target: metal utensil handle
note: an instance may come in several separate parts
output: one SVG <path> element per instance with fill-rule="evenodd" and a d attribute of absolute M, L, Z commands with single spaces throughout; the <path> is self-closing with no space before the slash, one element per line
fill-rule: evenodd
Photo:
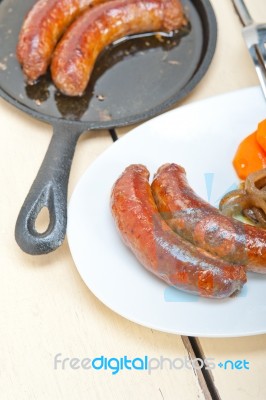
<path fill-rule="evenodd" d="M 263 62 L 260 57 L 257 50 L 257 46 L 255 45 L 254 45 L 249 48 L 249 52 L 253 61 L 259 80 L 263 94 L 266 100 L 266 72 L 264 67 Z"/>
<path fill-rule="evenodd" d="M 81 132 L 76 132 L 71 125 L 64 125 L 60 124 L 54 126 L 54 132 L 46 154 L 42 164 L 22 207 L 17 220 L 15 230 L 15 237 L 18 244 L 22 250 L 29 254 L 36 255 L 45 254 L 51 252 L 61 245 L 64 239 L 66 231 L 67 215 L 67 191 L 69 175 L 76 145 Z M 39 233 L 36 229 L 36 220 L 40 212 L 46 206 L 49 212 L 49 225 L 44 233 Z"/>
<path fill-rule="evenodd" d="M 254 22 L 243 0 L 233 0 L 234 6 L 240 18 L 243 25 L 246 26 L 253 24 Z"/>

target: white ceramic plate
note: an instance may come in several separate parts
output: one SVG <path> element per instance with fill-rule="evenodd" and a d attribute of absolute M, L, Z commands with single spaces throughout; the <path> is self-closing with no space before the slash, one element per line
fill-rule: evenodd
<path fill-rule="evenodd" d="M 132 163 L 143 163 L 148 167 L 152 176 L 160 165 L 167 162 L 179 163 L 186 169 L 189 182 L 199 195 L 216 205 L 223 194 L 237 185 L 238 181 L 231 162 L 236 149 L 241 139 L 256 129 L 258 122 L 266 117 L 266 104 L 259 88 L 251 88 L 209 99 L 176 109 L 147 122 L 130 132 L 104 152 L 89 168 L 78 184 L 70 201 L 68 220 L 68 240 L 74 261 L 83 280 L 96 297 L 111 309 L 126 318 L 139 324 L 165 332 L 194 336 L 223 337 L 253 335 L 266 332 L 266 276 L 255 274 L 249 274 L 247 283 L 240 296 L 223 300 L 212 300 L 200 298 L 172 289 L 144 269 L 121 241 L 113 222 L 109 207 L 109 198 L 112 185 L 125 167 Z"/>

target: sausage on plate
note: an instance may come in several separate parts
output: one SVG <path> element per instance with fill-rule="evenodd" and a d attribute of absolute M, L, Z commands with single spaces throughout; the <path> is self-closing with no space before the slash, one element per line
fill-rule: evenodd
<path fill-rule="evenodd" d="M 176 164 L 165 164 L 159 168 L 152 183 L 152 192 L 157 206 L 162 216 L 171 228 L 185 239 L 197 246 L 229 262 L 248 266 L 246 270 L 263 273 L 266 273 L 266 230 L 243 223 L 233 218 L 222 215 L 219 210 L 212 206 L 197 195 L 188 184 L 184 168 Z"/>
<path fill-rule="evenodd" d="M 245 267 L 238 265 L 233 265 L 213 256 L 183 239 L 169 228 L 159 213 L 153 198 L 149 181 L 149 172 L 144 165 L 134 164 L 126 168 L 113 187 L 111 197 L 111 210 L 118 230 L 123 240 L 144 267 L 168 284 L 184 291 L 210 298 L 225 298 L 240 290 L 246 280 Z"/>
<path fill-rule="evenodd" d="M 78 96 L 82 95 L 87 85 L 96 60 L 101 51 L 108 45 L 117 40 L 128 35 L 148 32 L 163 31 L 168 32 L 181 28 L 186 22 L 182 5 L 179 0 L 113 0 L 87 10 L 71 25 L 56 48 L 52 61 L 51 66 L 52 79 L 59 90 L 63 93 L 70 96 Z"/>

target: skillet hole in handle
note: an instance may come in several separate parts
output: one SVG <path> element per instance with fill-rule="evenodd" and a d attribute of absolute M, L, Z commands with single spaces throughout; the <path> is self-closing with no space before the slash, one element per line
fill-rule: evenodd
<path fill-rule="evenodd" d="M 40 211 L 36 219 L 34 229 L 40 234 L 42 234 L 47 233 L 51 225 L 50 213 L 48 207 L 44 206 Z"/>
<path fill-rule="evenodd" d="M 27 229 L 31 235 L 35 235 L 41 237 L 46 237 L 52 232 L 55 227 L 56 223 L 54 212 L 49 211 L 54 209 L 53 205 L 55 201 L 54 198 L 54 194 L 53 189 L 49 183 L 43 190 L 39 199 L 33 205 L 29 219 L 27 219 Z"/>
<path fill-rule="evenodd" d="M 15 237 L 18 244 L 23 251 L 32 255 L 37 255 L 46 254 L 58 248 L 62 243 L 66 234 L 67 216 L 67 192 L 69 176 L 76 144 L 82 131 L 71 124 L 66 124 L 61 122 L 54 126 L 54 132 L 49 146 L 42 164 L 22 207 L 17 220 L 15 230 Z M 46 210 L 46 227 L 41 229 L 39 223 L 44 210 Z"/>

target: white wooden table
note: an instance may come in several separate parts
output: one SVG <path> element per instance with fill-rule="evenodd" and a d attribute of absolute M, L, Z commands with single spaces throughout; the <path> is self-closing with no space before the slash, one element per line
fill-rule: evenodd
<path fill-rule="evenodd" d="M 92 358 L 103 355 L 107 357 L 138 356 L 181 358 L 193 356 L 193 350 L 188 339 L 151 330 L 130 322 L 111 311 L 97 300 L 81 280 L 70 254 L 67 241 L 55 252 L 48 255 L 35 257 L 23 253 L 14 241 L 14 227 L 19 210 L 40 165 L 51 137 L 50 127 L 27 116 L 1 100 L 0 105 L 2 140 L 0 161 L 1 165 L 0 183 L 2 188 L 0 199 L 0 233 L 1 237 L 0 268 L 0 398 L 4 400 L 57 400 L 114 399 L 118 400 L 161 399 L 169 400 L 176 399 L 188 400 L 220 397 L 224 400 L 239 399 L 244 400 L 249 399 L 264 400 L 266 396 L 265 374 L 266 344 L 266 335 L 252 337 L 228 339 L 215 339 L 199 338 L 196 343 L 200 347 L 201 355 L 218 359 L 245 359 L 250 361 L 250 370 L 235 370 L 230 372 L 220 369 L 212 370 L 212 376 L 206 377 L 198 370 L 186 369 L 154 371 L 150 374 L 138 371 L 113 375 L 108 371 L 98 371 L 66 369 L 54 369 L 54 356 L 59 353 L 64 357 Z M 184 100 L 183 104 L 241 88 L 258 85 L 257 77 L 240 32 L 241 24 L 235 13 L 230 0 L 211 0 L 217 17 L 219 27 L 217 49 L 212 63 L 206 75 L 191 95 Z M 79 178 L 96 157 L 113 143 L 108 132 L 103 132 L 85 134 L 79 141 L 70 178 L 69 197 Z M 255 19 L 260 22 L 266 21 L 266 9 L 265 0 L 246 0 Z M 125 134 L 131 128 L 117 130 L 118 136 Z"/>

